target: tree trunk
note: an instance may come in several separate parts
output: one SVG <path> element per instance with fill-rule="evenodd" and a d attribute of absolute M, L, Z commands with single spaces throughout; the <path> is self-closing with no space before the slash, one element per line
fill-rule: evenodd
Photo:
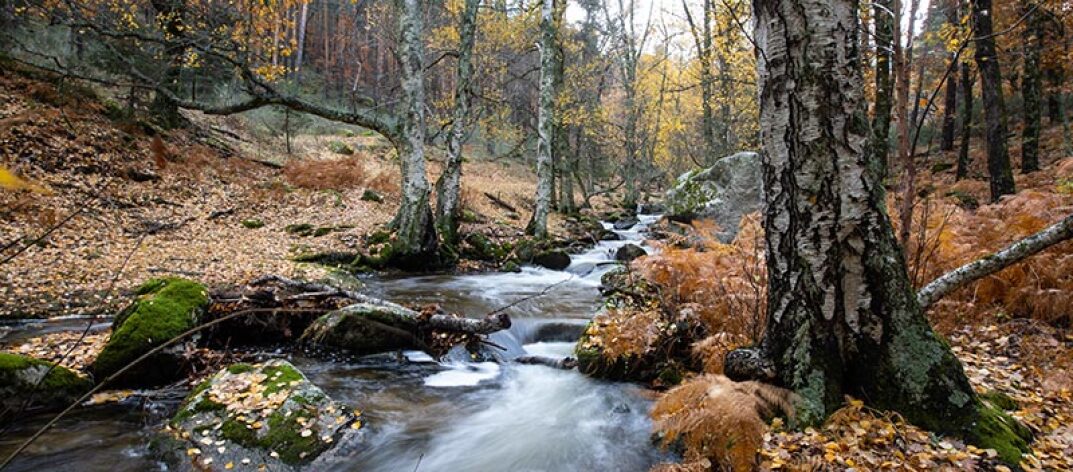
<path fill-rule="evenodd" d="M 1015 185 L 1008 155 L 1007 138 L 1008 131 L 1005 104 L 1002 89 L 1002 79 L 993 34 L 992 19 L 993 9 L 990 0 L 972 0 L 972 18 L 977 39 L 975 43 L 976 49 L 975 57 L 980 75 L 986 126 L 986 133 L 988 168 L 990 179 L 991 202 L 997 201 L 1001 196 L 1015 193 Z"/>
<path fill-rule="evenodd" d="M 526 229 L 527 234 L 540 238 L 548 237 L 547 220 L 550 209 L 552 193 L 552 161 L 554 125 L 554 100 L 555 96 L 554 85 L 555 27 L 553 15 L 554 9 L 554 0 L 543 0 L 541 9 L 540 72 L 539 108 L 538 113 L 537 176 L 536 202 L 533 215 Z"/>
<path fill-rule="evenodd" d="M 956 132 L 957 100 L 958 83 L 956 69 L 957 53 L 949 53 L 950 67 L 955 69 L 949 74 L 946 85 L 940 151 L 953 151 Z M 957 28 L 960 24 L 958 0 L 947 0 L 945 7 L 946 23 L 953 28 Z"/>
<path fill-rule="evenodd" d="M 303 64 L 308 13 L 309 2 L 302 2 L 299 12 L 296 37 L 297 47 L 294 66 L 296 72 L 300 71 Z"/>
<path fill-rule="evenodd" d="M 1022 160 L 1021 171 L 1027 173 L 1039 170 L 1039 143 L 1041 120 L 1042 83 L 1041 76 L 1041 57 L 1043 42 L 1044 15 L 1039 11 L 1035 11 L 1036 5 L 1034 1 L 1028 1 L 1023 5 L 1025 12 L 1029 15 L 1024 32 L 1024 54 L 1022 92 L 1023 100 Z"/>
<path fill-rule="evenodd" d="M 153 7 L 164 21 L 164 30 L 176 40 L 172 44 L 181 43 L 184 33 L 183 14 L 186 8 L 181 0 L 153 0 Z M 179 111 L 178 103 L 163 93 L 156 93 L 149 109 L 152 114 L 152 119 L 166 129 L 182 127 L 185 121 Z M 161 81 L 161 85 L 173 93 L 177 93 L 185 48 L 181 46 L 170 45 L 164 52 L 169 61 Z"/>
<path fill-rule="evenodd" d="M 872 135 L 870 150 L 881 184 L 888 174 L 889 137 L 893 94 L 893 80 L 891 66 L 893 47 L 893 26 L 894 20 L 892 14 L 893 0 L 875 0 L 874 12 L 875 20 L 876 64 L 875 68 L 876 96 L 872 125 Z"/>
<path fill-rule="evenodd" d="M 401 84 L 404 96 L 400 124 L 401 133 L 394 143 L 399 156 L 402 179 L 402 201 L 393 223 L 396 235 L 392 256 L 394 264 L 406 268 L 417 268 L 429 265 L 430 256 L 435 256 L 438 242 L 429 201 L 430 190 L 426 174 L 425 149 L 426 122 L 425 113 L 423 24 L 421 1 L 417 0 L 395 0 L 399 10 L 399 52 L 401 67 Z"/>
<path fill-rule="evenodd" d="M 853 395 L 878 408 L 896 410 L 912 422 L 933 430 L 968 434 L 977 418 L 977 400 L 957 359 L 930 328 L 908 280 L 905 261 L 885 212 L 883 193 L 875 168 L 865 148 L 870 132 L 863 103 L 857 21 L 858 3 L 854 0 L 756 0 L 755 37 L 762 52 L 760 69 L 766 252 L 769 277 L 768 327 L 759 350 L 738 350 L 728 355 L 727 374 L 739 378 L 759 372 L 741 372 L 736 361 L 757 355 L 772 367 L 775 381 L 800 395 L 797 419 L 805 424 L 816 424 L 842 405 L 845 394 Z"/>
<path fill-rule="evenodd" d="M 471 93 L 471 83 L 473 74 L 472 57 L 476 31 L 476 18 L 480 0 L 466 0 L 461 20 L 460 31 L 460 40 L 453 120 L 448 145 L 448 156 L 442 175 L 436 184 L 437 200 L 437 229 L 445 242 L 452 245 L 458 242 L 458 217 L 461 211 L 460 205 L 463 150 Z"/>
<path fill-rule="evenodd" d="M 969 146 L 971 133 L 973 110 L 973 79 L 971 73 L 971 66 L 967 61 L 961 64 L 962 103 L 961 112 L 961 139 L 956 171 L 956 180 L 962 180 L 968 176 L 968 169 L 970 164 L 969 155 Z"/>

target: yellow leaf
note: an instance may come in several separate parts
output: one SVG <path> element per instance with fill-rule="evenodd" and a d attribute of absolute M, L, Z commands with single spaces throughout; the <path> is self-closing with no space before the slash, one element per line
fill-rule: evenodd
<path fill-rule="evenodd" d="M 11 190 L 29 190 L 34 192 L 47 194 L 51 192 L 39 186 L 18 177 L 0 165 L 0 188 L 3 188 Z"/>

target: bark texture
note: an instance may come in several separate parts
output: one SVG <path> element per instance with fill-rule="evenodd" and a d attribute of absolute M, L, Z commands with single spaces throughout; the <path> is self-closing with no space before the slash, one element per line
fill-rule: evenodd
<path fill-rule="evenodd" d="M 766 251 L 769 277 L 768 327 L 757 357 L 773 364 L 777 383 L 794 390 L 801 398 L 797 419 L 806 424 L 816 424 L 841 405 L 849 393 L 878 408 L 897 410 L 912 422 L 937 431 L 968 433 L 976 416 L 976 399 L 957 359 L 929 327 L 908 280 L 904 259 L 884 209 L 878 166 L 865 150 L 871 135 L 862 98 L 856 0 L 756 0 L 754 4 L 757 43 L 761 49 L 760 68 Z"/>
<path fill-rule="evenodd" d="M 426 122 L 425 112 L 423 22 L 422 2 L 418 0 L 396 0 L 399 12 L 401 79 L 403 94 L 403 108 L 400 122 L 401 134 L 394 143 L 399 155 L 402 179 L 402 201 L 393 223 L 396 233 L 392 256 L 395 263 L 401 267 L 415 268 L 428 265 L 429 257 L 436 255 L 438 242 L 429 201 L 430 190 L 426 172 L 425 148 Z"/>
<path fill-rule="evenodd" d="M 457 71 L 457 80 L 451 130 L 448 145 L 447 161 L 442 174 L 436 185 L 437 199 L 437 228 L 442 239 L 449 244 L 455 244 L 457 240 L 458 219 L 461 211 L 460 203 L 463 150 L 471 95 L 471 85 L 473 74 L 472 56 L 476 33 L 476 18 L 480 0 L 466 0 L 461 20 L 459 53 Z"/>
<path fill-rule="evenodd" d="M 544 0 L 541 8 L 540 75 L 539 108 L 538 113 L 537 174 L 536 202 L 533 215 L 527 227 L 527 233 L 538 238 L 547 238 L 547 219 L 551 206 L 553 187 L 553 174 L 552 161 L 554 125 L 554 103 L 555 93 L 554 89 L 555 45 L 554 0 Z"/>
<path fill-rule="evenodd" d="M 975 59 L 977 63 L 980 76 L 986 127 L 987 154 L 991 201 L 997 201 L 1001 196 L 1015 193 L 1015 186 L 1008 154 L 1007 139 L 1008 130 L 1005 104 L 1002 89 L 1002 80 L 993 33 L 992 17 L 993 13 L 991 0 L 972 0 L 972 18 L 976 39 L 975 44 L 976 48 Z"/>

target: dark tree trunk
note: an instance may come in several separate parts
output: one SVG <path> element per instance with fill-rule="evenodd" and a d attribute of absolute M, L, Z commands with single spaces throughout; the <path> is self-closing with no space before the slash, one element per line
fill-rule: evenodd
<path fill-rule="evenodd" d="M 958 83 L 955 62 L 958 56 L 954 53 L 950 53 L 951 68 L 955 68 L 948 78 L 945 91 L 944 110 L 940 147 L 940 151 L 949 151 L 953 150 L 956 132 L 957 100 Z M 960 22 L 959 13 L 959 0 L 947 0 L 945 10 L 946 22 L 952 27 L 958 27 Z"/>
<path fill-rule="evenodd" d="M 164 20 L 164 30 L 174 39 L 173 44 L 181 43 L 184 35 L 183 13 L 185 9 L 182 0 L 153 0 L 152 6 Z M 152 119 L 165 129 L 182 127 L 185 121 L 179 111 L 178 103 L 163 93 L 156 93 L 149 109 L 152 114 Z M 162 86 L 173 93 L 177 92 L 181 72 L 182 58 L 185 48 L 181 46 L 169 45 L 165 52 L 169 62 L 161 79 Z"/>
<path fill-rule="evenodd" d="M 1015 186 L 1008 154 L 1007 138 L 1008 130 L 1005 105 L 1002 89 L 1002 78 L 993 33 L 992 18 L 993 10 L 991 0 L 972 0 L 972 17 L 977 40 L 975 57 L 980 75 L 986 126 L 987 153 L 991 200 L 996 202 L 1001 196 L 1015 193 Z"/>
<path fill-rule="evenodd" d="M 968 169 L 970 164 L 969 155 L 969 146 L 971 133 L 973 110 L 973 78 L 971 74 L 971 66 L 967 61 L 961 64 L 962 103 L 961 112 L 961 139 L 956 171 L 956 180 L 962 180 L 968 176 Z"/>
<path fill-rule="evenodd" d="M 1041 77 L 1041 56 L 1043 44 L 1043 31 L 1045 19 L 1042 12 L 1036 11 L 1035 2 L 1028 1 L 1024 5 L 1025 12 L 1029 15 L 1024 32 L 1024 55 L 1022 88 L 1023 106 L 1022 155 L 1021 170 L 1025 173 L 1039 170 L 1039 142 L 1041 119 L 1042 82 Z"/>
<path fill-rule="evenodd" d="M 876 0 L 874 8 L 875 25 L 876 59 L 875 77 L 876 83 L 876 97 L 872 125 L 872 136 L 870 146 L 870 151 L 877 167 L 877 174 L 881 182 L 886 178 L 888 166 L 889 142 L 893 94 L 893 80 L 891 66 L 893 47 L 893 18 L 891 14 L 893 0 Z"/>
<path fill-rule="evenodd" d="M 774 381 L 795 391 L 801 397 L 797 419 L 806 424 L 816 424 L 844 403 L 844 395 L 854 395 L 879 408 L 897 410 L 912 422 L 934 430 L 968 434 L 977 418 L 977 399 L 957 359 L 930 328 L 908 279 L 905 262 L 887 215 L 877 169 L 865 148 L 871 135 L 864 106 L 858 45 L 857 0 L 756 0 L 756 37 L 762 52 L 760 69 L 766 252 L 769 277 L 768 326 L 759 351 L 739 350 L 728 356 L 727 375 L 774 373 Z M 773 368 L 741 373 L 734 361 L 756 354 Z"/>

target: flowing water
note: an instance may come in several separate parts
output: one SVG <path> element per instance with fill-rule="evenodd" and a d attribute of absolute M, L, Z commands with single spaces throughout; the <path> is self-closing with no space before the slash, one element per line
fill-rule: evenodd
<path fill-rule="evenodd" d="M 331 362 L 298 356 L 291 359 L 310 379 L 335 399 L 364 411 L 369 426 L 363 442 L 337 445 L 322 462 L 320 469 L 347 471 L 645 471 L 664 456 L 652 443 L 648 401 L 634 385 L 593 380 L 577 373 L 537 365 L 478 363 L 449 359 L 438 363 L 421 352 L 405 352 L 403 360 L 393 355 L 371 356 L 348 362 Z M 477 316 L 542 293 L 507 310 L 514 324 L 510 330 L 493 334 L 490 340 L 502 349 L 505 360 L 525 354 L 559 358 L 571 355 L 578 334 L 599 303 L 599 279 L 611 266 L 615 250 L 628 243 L 640 243 L 644 229 L 658 217 L 643 214 L 637 227 L 617 232 L 623 240 L 601 242 L 585 253 L 572 256 L 571 266 L 562 272 L 527 266 L 519 273 L 491 273 L 467 275 L 440 275 L 368 280 L 367 293 L 394 301 L 420 304 L 437 303 L 449 311 Z M 12 464 L 11 470 L 137 471 L 167 469 L 152 460 L 147 444 L 178 400 L 148 403 L 131 401 L 118 405 L 84 408 L 65 418 Z M 5 343 L 49 331 L 83 328 L 78 319 L 22 325 L 0 333 L 0 341 Z M 48 416 L 27 418 L 0 439 L 0 454 L 5 455 L 48 420 Z"/>

